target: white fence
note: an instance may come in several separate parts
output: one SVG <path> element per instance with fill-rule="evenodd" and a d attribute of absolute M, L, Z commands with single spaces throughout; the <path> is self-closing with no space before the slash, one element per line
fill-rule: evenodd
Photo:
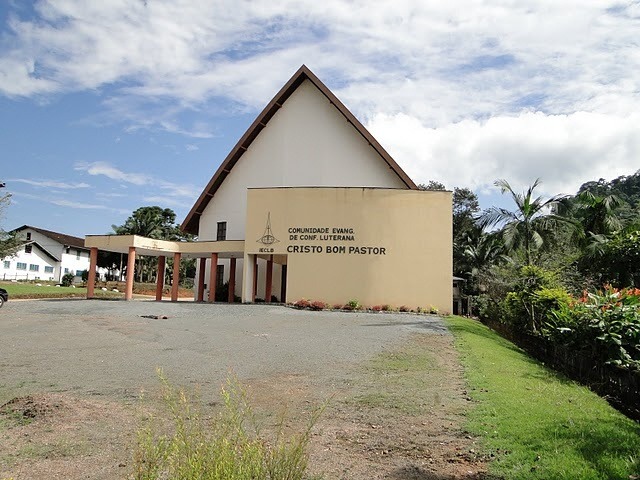
<path fill-rule="evenodd" d="M 48 281 L 54 281 L 55 279 L 53 274 L 44 274 L 40 272 L 32 272 L 28 273 L 14 273 L 8 274 L 6 273 L 2 274 L 2 280 L 9 281 L 15 280 L 18 281 L 39 280 Z"/>

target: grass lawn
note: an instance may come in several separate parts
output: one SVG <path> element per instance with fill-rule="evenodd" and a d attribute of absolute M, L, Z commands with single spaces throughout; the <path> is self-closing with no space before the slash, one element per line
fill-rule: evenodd
<path fill-rule="evenodd" d="M 38 286 L 34 283 L 28 283 L 0 282 L 0 288 L 6 289 L 9 295 L 9 302 L 13 299 L 44 298 L 86 297 L 86 288 L 82 287 L 72 288 L 74 287 L 60 287 L 44 284 Z M 109 292 L 105 292 L 99 289 L 95 289 L 95 296 L 105 296 L 117 298 L 123 296 L 121 293 Z"/>
<path fill-rule="evenodd" d="M 460 317 L 451 317 L 447 322 L 456 339 L 472 397 L 477 404 L 468 415 L 467 430 L 481 438 L 485 454 L 493 458 L 490 468 L 492 474 L 507 479 L 640 479 L 640 425 L 619 413 L 594 393 L 531 359 L 519 349 L 478 322 Z"/>

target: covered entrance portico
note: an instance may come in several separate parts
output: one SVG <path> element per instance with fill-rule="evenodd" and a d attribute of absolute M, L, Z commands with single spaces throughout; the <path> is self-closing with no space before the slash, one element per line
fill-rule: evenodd
<path fill-rule="evenodd" d="M 210 259 L 208 296 L 207 301 L 215 302 L 217 279 L 217 267 L 219 259 L 230 259 L 229 297 L 228 301 L 233 303 L 236 278 L 235 274 L 237 258 L 244 258 L 244 241 L 239 240 L 182 242 L 159 240 L 133 235 L 90 235 L 85 237 L 85 246 L 90 248 L 90 266 L 87 284 L 87 298 L 93 298 L 95 290 L 95 276 L 97 265 L 98 250 L 127 254 L 128 256 L 125 295 L 125 300 L 131 300 L 133 293 L 134 272 L 136 255 L 158 257 L 158 268 L 156 284 L 156 301 L 162 300 L 167 256 L 172 257 L 174 262 L 173 276 L 171 292 L 171 301 L 175 303 L 178 299 L 179 271 L 180 261 L 184 258 L 198 258 L 198 273 L 195 296 L 196 301 L 204 302 L 206 289 L 205 278 L 207 259 Z"/>

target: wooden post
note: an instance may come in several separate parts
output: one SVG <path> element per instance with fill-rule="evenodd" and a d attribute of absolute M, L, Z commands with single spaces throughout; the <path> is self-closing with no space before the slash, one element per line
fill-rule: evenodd
<path fill-rule="evenodd" d="M 209 297 L 208 299 L 210 303 L 215 302 L 215 298 L 217 282 L 217 273 L 218 253 L 212 253 L 211 256 L 210 274 L 209 285 Z"/>
<path fill-rule="evenodd" d="M 171 302 L 177 302 L 178 298 L 179 280 L 179 271 L 180 267 L 181 253 L 177 252 L 174 255 L 173 276 L 171 292 Z"/>
<path fill-rule="evenodd" d="M 204 298 L 205 279 L 206 259 L 205 257 L 201 257 L 199 262 L 198 275 L 198 279 L 197 302 L 203 302 Z"/>
<path fill-rule="evenodd" d="M 235 294 L 236 272 L 236 264 L 237 258 L 231 258 L 230 261 L 229 287 L 228 298 L 228 303 L 234 303 L 235 299 Z"/>
<path fill-rule="evenodd" d="M 157 273 L 156 286 L 156 301 L 160 301 L 162 300 L 165 276 L 166 257 L 161 255 L 158 259 Z"/>
<path fill-rule="evenodd" d="M 266 277 L 265 300 L 266 304 L 271 302 L 273 277 L 273 255 L 270 255 L 267 264 Z"/>
<path fill-rule="evenodd" d="M 87 283 L 87 298 L 94 298 L 95 281 L 95 277 L 97 264 L 97 259 L 98 251 L 97 247 L 91 247 L 90 252 L 90 263 L 88 276 Z"/>
<path fill-rule="evenodd" d="M 135 268 L 136 252 L 135 247 L 129 247 L 127 267 L 126 285 L 125 292 L 125 300 L 132 300 L 134 278 L 135 272 Z"/>

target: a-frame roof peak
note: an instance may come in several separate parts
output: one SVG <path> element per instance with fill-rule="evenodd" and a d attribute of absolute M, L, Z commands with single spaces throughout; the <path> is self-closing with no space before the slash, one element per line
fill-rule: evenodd
<path fill-rule="evenodd" d="M 245 152 L 271 119 L 289 98 L 305 80 L 309 80 L 365 139 L 409 189 L 417 189 L 416 185 L 378 142 L 340 100 L 333 93 L 304 63 L 294 74 L 266 106 L 227 156 L 213 176 L 181 225 L 181 229 L 185 232 L 197 234 L 199 227 L 199 219 L 209 202 L 232 169 Z"/>

